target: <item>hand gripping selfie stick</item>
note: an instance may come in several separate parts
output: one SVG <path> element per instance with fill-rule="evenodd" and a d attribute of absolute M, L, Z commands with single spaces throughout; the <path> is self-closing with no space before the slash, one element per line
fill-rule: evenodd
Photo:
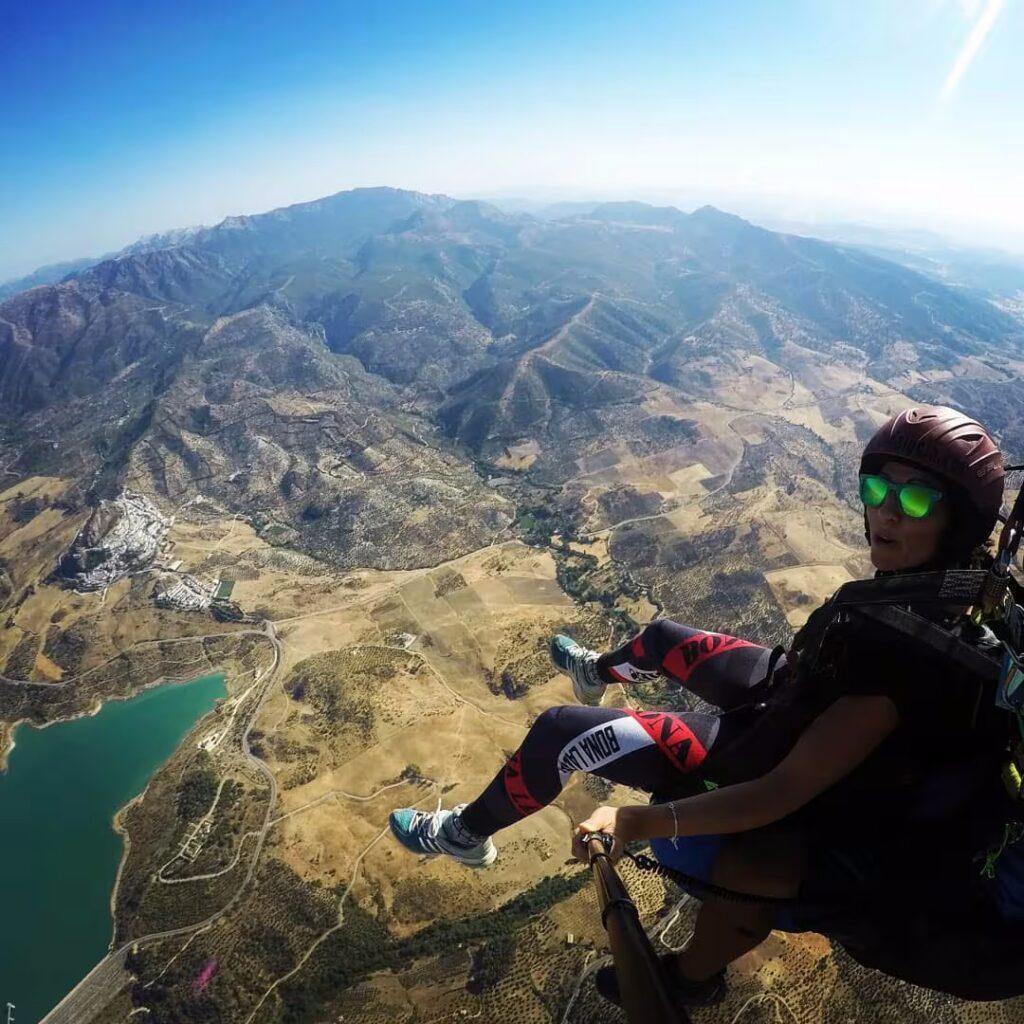
<path fill-rule="evenodd" d="M 609 854 L 613 837 L 604 833 L 588 833 L 582 837 L 598 892 L 603 925 L 607 932 L 618 981 L 622 1004 L 630 1024 L 690 1024 L 684 1011 L 673 1003 L 663 968 L 641 924 L 637 908 L 611 862 Z"/>

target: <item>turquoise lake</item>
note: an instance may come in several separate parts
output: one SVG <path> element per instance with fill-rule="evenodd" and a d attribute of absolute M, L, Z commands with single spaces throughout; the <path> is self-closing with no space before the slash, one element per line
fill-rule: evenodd
<path fill-rule="evenodd" d="M 195 723 L 225 694 L 224 676 L 217 674 L 182 684 L 164 684 L 128 700 L 107 703 L 96 716 L 60 723 L 41 730 L 19 726 L 6 774 L 0 775 L 0 1024 L 6 1020 L 6 1003 L 15 1003 L 15 1024 L 35 1024 L 105 955 L 113 932 L 109 903 L 122 851 L 122 839 L 113 830 L 112 819 L 117 810 L 142 791 L 158 767 L 169 758 Z"/>

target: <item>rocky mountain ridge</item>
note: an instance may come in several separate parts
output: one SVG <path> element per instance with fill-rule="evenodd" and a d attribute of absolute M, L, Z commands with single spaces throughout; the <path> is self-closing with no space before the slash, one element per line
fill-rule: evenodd
<path fill-rule="evenodd" d="M 536 471 L 550 483 L 562 483 L 596 436 L 633 435 L 644 398 L 665 387 L 692 400 L 715 400 L 745 360 L 762 360 L 772 373 L 791 376 L 808 358 L 897 386 L 955 373 L 965 357 L 982 361 L 998 379 L 1000 359 L 1024 356 L 1024 326 L 995 306 L 877 257 L 815 240 L 771 232 L 708 206 L 691 213 L 637 203 L 608 203 L 566 218 L 542 221 L 481 203 L 390 189 L 362 189 L 275 211 L 162 237 L 69 278 L 16 295 L 0 307 L 0 453 L 9 475 L 71 470 L 90 494 L 111 497 L 126 481 L 172 505 L 199 491 L 263 523 L 285 541 L 350 565 L 391 564 L 380 546 L 417 508 L 446 513 L 446 554 L 483 543 L 510 524 L 515 511 L 472 468 L 471 459 L 494 460 L 511 444 L 532 439 L 544 450 Z M 418 564 L 438 541 L 432 526 L 409 537 L 409 555 L 393 564 Z"/>

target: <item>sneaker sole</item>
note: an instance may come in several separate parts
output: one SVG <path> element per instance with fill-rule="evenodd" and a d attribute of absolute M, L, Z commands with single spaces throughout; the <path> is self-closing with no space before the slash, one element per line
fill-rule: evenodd
<path fill-rule="evenodd" d="M 483 857 L 478 860 L 470 860 L 464 859 L 455 855 L 449 855 L 463 865 L 473 868 L 480 868 L 487 867 L 493 864 L 497 857 L 497 850 L 493 843 Z"/>

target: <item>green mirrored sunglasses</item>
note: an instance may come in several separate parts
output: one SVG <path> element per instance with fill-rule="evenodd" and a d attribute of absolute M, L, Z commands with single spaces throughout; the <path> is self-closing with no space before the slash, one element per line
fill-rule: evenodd
<path fill-rule="evenodd" d="M 925 517 L 933 510 L 935 505 L 943 496 L 941 491 L 921 484 L 911 483 L 896 483 L 881 475 L 875 474 L 860 474 L 860 497 L 865 506 L 878 509 L 884 502 L 890 490 L 896 493 L 901 511 L 906 516 L 917 519 Z"/>

